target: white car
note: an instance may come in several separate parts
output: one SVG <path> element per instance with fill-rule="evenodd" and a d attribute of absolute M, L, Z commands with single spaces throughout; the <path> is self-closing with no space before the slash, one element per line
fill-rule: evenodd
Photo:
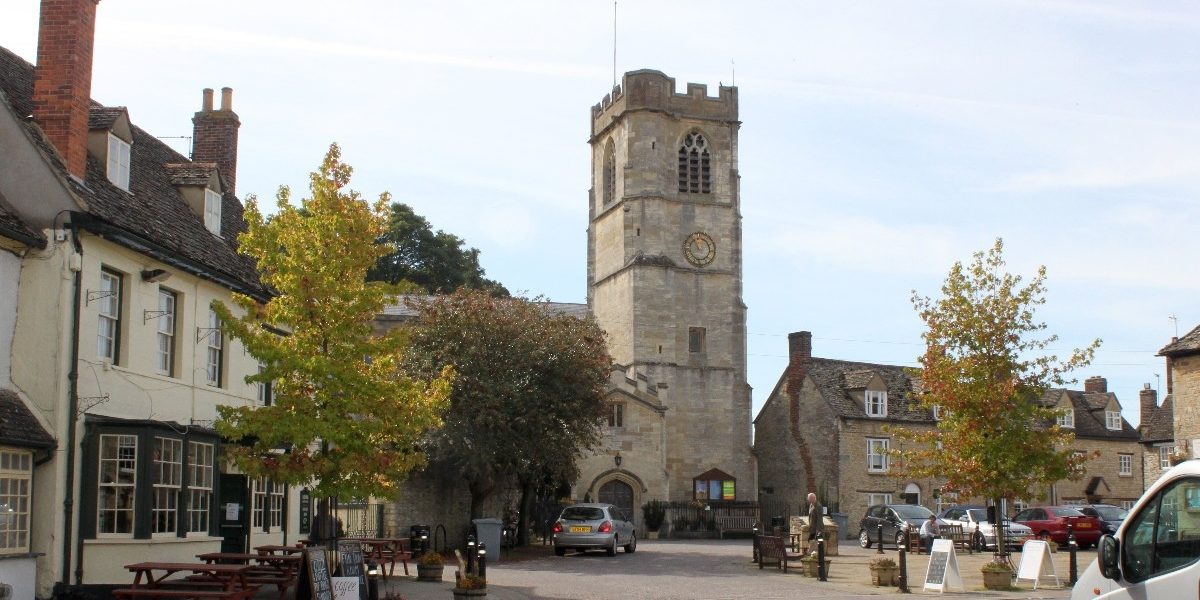
<path fill-rule="evenodd" d="M 1071 600 L 1132 600 L 1181 599 L 1195 596 L 1200 575 L 1200 460 L 1191 459 L 1171 468 L 1150 486 L 1134 506 L 1115 534 L 1101 536 L 1098 546 L 1097 557 L 1086 569 L 1072 590 Z"/>
<path fill-rule="evenodd" d="M 971 534 L 972 546 L 979 551 L 984 551 L 997 547 L 997 536 L 994 524 L 988 521 L 986 508 L 977 506 L 959 506 L 944 510 L 940 517 L 944 521 L 951 524 L 960 524 L 964 532 Z M 1025 539 L 1032 535 L 1032 531 L 1028 526 L 1005 519 L 1004 523 L 1006 547 L 1011 548 L 1019 548 Z"/>

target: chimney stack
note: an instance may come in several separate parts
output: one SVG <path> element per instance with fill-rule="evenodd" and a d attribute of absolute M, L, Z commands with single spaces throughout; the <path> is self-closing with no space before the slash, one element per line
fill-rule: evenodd
<path fill-rule="evenodd" d="M 1166 395 L 1171 395 L 1173 392 L 1173 358 L 1169 355 L 1165 357 L 1166 385 Z M 1178 341 L 1178 337 L 1174 335 L 1171 339 L 1171 345 Z"/>
<path fill-rule="evenodd" d="M 1086 393 L 1107 393 L 1107 382 L 1106 378 L 1099 376 L 1093 376 L 1086 379 L 1084 391 Z"/>
<path fill-rule="evenodd" d="M 202 110 L 194 114 L 194 122 L 192 160 L 198 162 L 209 162 L 216 163 L 225 185 L 225 192 L 236 193 L 237 144 L 240 121 L 232 109 L 232 88 L 226 87 L 221 89 L 221 104 L 219 110 L 213 110 L 213 89 L 203 89 Z"/>
<path fill-rule="evenodd" d="M 1150 383 L 1145 383 L 1143 388 L 1139 394 L 1140 408 L 1139 429 L 1144 432 L 1149 425 L 1158 406 L 1157 401 L 1157 392 L 1152 388 Z"/>
<path fill-rule="evenodd" d="M 88 125 L 96 8 L 99 0 L 41 0 L 38 47 L 33 90 L 34 119 L 61 156 L 69 173 L 82 180 L 86 176 Z"/>
<path fill-rule="evenodd" d="M 789 397 L 791 426 L 794 428 L 798 427 L 799 411 L 799 393 L 807 373 L 807 368 L 812 359 L 811 332 L 801 331 L 788 334 L 789 350 L 789 360 L 787 374 L 786 392 Z"/>

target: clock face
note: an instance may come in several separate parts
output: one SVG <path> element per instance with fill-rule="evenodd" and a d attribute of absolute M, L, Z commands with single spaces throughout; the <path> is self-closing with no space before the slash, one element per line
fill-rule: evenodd
<path fill-rule="evenodd" d="M 710 236 L 703 232 L 695 232 L 688 236 L 685 240 L 683 245 L 684 255 L 688 262 L 698 267 L 702 267 L 712 263 L 715 258 L 716 252 L 715 244 Z"/>

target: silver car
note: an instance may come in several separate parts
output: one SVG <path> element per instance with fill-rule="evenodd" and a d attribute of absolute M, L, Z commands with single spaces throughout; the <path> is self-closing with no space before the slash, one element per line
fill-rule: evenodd
<path fill-rule="evenodd" d="M 609 556 L 616 556 L 617 546 L 622 546 L 627 554 L 635 552 L 637 543 L 636 532 L 633 522 L 621 509 L 611 504 L 587 503 L 567 506 L 551 529 L 555 554 L 562 557 L 568 548 L 582 551 L 593 549 L 604 549 Z"/>
<path fill-rule="evenodd" d="M 987 509 L 983 507 L 969 506 L 961 506 L 944 510 L 940 518 L 951 524 L 961 524 L 964 532 L 971 534 L 972 545 L 976 550 L 981 551 L 997 547 L 997 536 L 994 525 L 987 520 Z M 1024 540 L 1032 535 L 1030 528 L 1023 524 L 1010 521 L 1006 517 L 1004 521 L 1006 546 L 1010 548 L 1020 547 Z"/>

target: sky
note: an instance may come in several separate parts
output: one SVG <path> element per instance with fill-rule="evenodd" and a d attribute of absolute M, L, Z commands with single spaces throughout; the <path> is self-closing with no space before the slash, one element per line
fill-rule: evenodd
<path fill-rule="evenodd" d="M 1009 270 L 1030 277 L 1044 264 L 1048 274 L 1046 302 L 1037 315 L 1060 339 L 1050 347 L 1059 356 L 1102 338 L 1094 363 L 1075 376 L 1103 375 L 1136 427 L 1139 390 L 1147 383 L 1165 395 L 1165 373 L 1158 349 L 1200 324 L 1200 6 L 1191 1 L 1127 2 L 1034 0 L 797 2 L 622 1 L 615 7 L 609 0 L 476 2 L 208 0 L 201 5 L 157 0 L 103 0 L 98 7 L 92 97 L 107 105 L 127 105 L 132 122 L 186 152 L 203 88 L 233 87 L 233 107 L 241 119 L 237 192 L 271 204 L 280 184 L 301 193 L 330 143 L 337 142 L 356 173 L 351 186 L 371 198 L 384 191 L 479 251 L 486 274 L 516 292 L 563 302 L 585 302 L 590 109 L 613 87 L 613 74 L 650 67 L 685 82 L 738 85 L 748 367 L 755 415 L 786 367 L 788 332 L 812 331 L 814 356 L 913 366 L 924 347 L 911 295 L 936 296 L 951 266 L 1003 237 Z M 0 44 L 35 61 L 38 0 L 7 0 Z"/>

